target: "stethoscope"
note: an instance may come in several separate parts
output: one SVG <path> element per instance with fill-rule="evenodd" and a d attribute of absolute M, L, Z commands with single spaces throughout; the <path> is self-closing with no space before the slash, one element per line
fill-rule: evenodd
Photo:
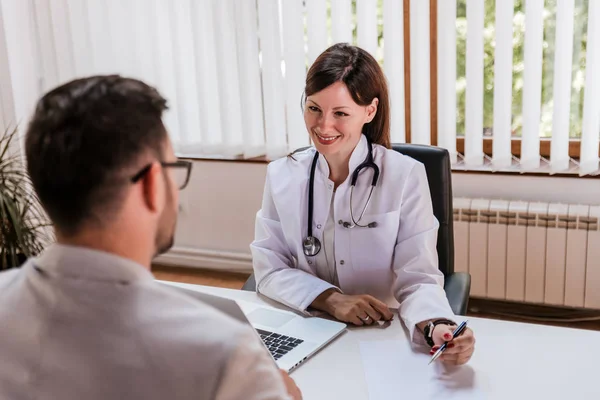
<path fill-rule="evenodd" d="M 372 148 L 372 144 L 367 140 L 368 152 L 366 159 L 356 168 L 352 174 L 351 182 L 350 205 L 350 213 L 352 222 L 343 222 L 343 226 L 346 228 L 362 227 L 373 228 L 377 227 L 377 222 L 371 222 L 367 224 L 361 225 L 360 222 L 370 202 L 374 189 L 377 185 L 379 174 L 379 168 L 375 163 L 373 159 Z M 312 162 L 310 173 L 309 188 L 308 217 L 308 229 L 307 236 L 303 242 L 303 250 L 305 255 L 310 257 L 315 256 L 320 252 L 322 246 L 320 240 L 313 236 L 312 232 L 313 212 L 314 180 L 315 171 L 319 156 L 319 152 L 316 152 Z M 356 221 L 353 212 L 353 192 L 359 175 L 362 170 L 372 168 L 374 173 L 373 174 L 369 195 L 360 215 Z"/>

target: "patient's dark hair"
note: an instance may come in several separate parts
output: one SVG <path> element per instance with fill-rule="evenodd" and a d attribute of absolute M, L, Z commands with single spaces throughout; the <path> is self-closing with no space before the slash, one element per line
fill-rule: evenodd
<path fill-rule="evenodd" d="M 51 91 L 39 100 L 26 134 L 25 146 L 28 171 L 35 189 L 42 204 L 58 231 L 64 235 L 74 235 L 87 223 L 101 224 L 110 220 L 121 207 L 127 185 L 131 184 L 130 177 L 144 166 L 139 164 L 141 158 L 150 154 L 161 160 L 168 136 L 161 119 L 163 111 L 167 109 L 166 100 L 153 88 L 138 80 L 112 75 L 108 76 L 96 76 L 74 80 Z"/>
<path fill-rule="evenodd" d="M 390 105 L 386 78 L 378 62 L 366 51 L 358 47 L 343 43 L 338 43 L 325 50 L 315 61 L 307 73 L 304 97 L 310 96 L 337 82 L 344 82 L 355 103 L 364 106 L 371 104 L 374 98 L 378 98 L 379 101 L 376 114 L 373 120 L 363 126 L 363 132 L 371 142 L 390 148 Z"/>

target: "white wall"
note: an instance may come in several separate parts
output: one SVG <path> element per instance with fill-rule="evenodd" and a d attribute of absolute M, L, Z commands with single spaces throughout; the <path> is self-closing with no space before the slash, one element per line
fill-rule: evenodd
<path fill-rule="evenodd" d="M 250 271 L 251 267 L 249 246 L 253 238 L 255 213 L 260 209 L 267 164 L 242 162 L 199 161 L 194 163 L 189 185 L 181 192 L 180 209 L 175 246 L 168 255 L 160 257 L 156 261 L 161 263 L 197 267 L 238 271 Z"/>
<path fill-rule="evenodd" d="M 254 218 L 261 205 L 266 168 L 266 164 L 250 163 L 210 162 L 195 162 L 189 186 L 182 192 L 182 196 L 177 244 L 183 246 L 214 250 L 237 252 L 248 252 L 250 241 L 254 233 Z"/>
<path fill-rule="evenodd" d="M 249 251 L 249 245 L 253 238 L 255 213 L 260 207 L 267 164 L 240 162 L 196 161 L 194 165 L 189 186 L 182 192 L 181 203 L 181 210 L 174 249 L 168 255 L 161 257 L 157 261 L 170 264 L 237 271 L 251 271 L 251 261 Z M 455 197 L 478 197 L 514 200 L 540 201 L 587 204 L 600 204 L 600 180 L 594 179 L 518 176 L 457 173 L 453 177 L 453 188 Z"/>
<path fill-rule="evenodd" d="M 534 201 L 594 205 L 600 204 L 600 179 L 593 178 L 563 177 L 548 177 L 521 175 L 496 175 L 489 173 L 482 174 L 454 173 L 453 178 L 453 189 L 455 197 L 464 197 L 475 198 L 479 197 L 496 199 Z"/>

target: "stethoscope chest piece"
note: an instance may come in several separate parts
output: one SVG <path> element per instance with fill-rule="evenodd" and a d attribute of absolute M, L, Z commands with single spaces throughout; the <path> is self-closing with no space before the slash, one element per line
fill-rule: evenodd
<path fill-rule="evenodd" d="M 316 256 L 319 252 L 321 248 L 321 243 L 316 237 L 312 236 L 309 236 L 304 239 L 303 244 L 303 250 L 305 255 L 308 256 Z"/>

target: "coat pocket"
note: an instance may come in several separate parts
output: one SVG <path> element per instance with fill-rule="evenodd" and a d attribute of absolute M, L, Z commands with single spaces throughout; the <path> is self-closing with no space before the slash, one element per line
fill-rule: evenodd
<path fill-rule="evenodd" d="M 350 236 L 350 246 L 352 258 L 352 267 L 356 270 L 391 269 L 398 232 L 399 224 L 400 210 L 385 213 L 364 215 L 360 223 L 363 225 L 376 222 L 376 226 L 372 228 L 362 227 L 356 227 L 351 229 Z"/>

